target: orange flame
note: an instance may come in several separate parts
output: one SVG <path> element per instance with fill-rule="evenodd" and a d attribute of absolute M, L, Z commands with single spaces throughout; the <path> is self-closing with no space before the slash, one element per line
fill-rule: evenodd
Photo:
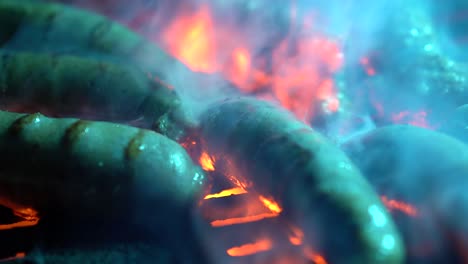
<path fill-rule="evenodd" d="M 272 218 L 278 216 L 282 210 L 276 202 L 272 200 L 267 199 L 263 196 L 259 196 L 259 199 L 263 206 L 269 210 L 270 212 L 259 213 L 251 215 L 250 214 L 246 216 L 240 217 L 230 218 L 222 220 L 216 220 L 211 222 L 212 227 L 219 227 L 238 224 L 243 224 L 247 223 L 260 221 L 267 218 Z"/>
<path fill-rule="evenodd" d="M 283 41 L 273 55 L 273 67 L 272 86 L 274 95 L 281 103 L 285 107 L 291 111 L 301 120 L 308 121 L 313 115 L 313 110 L 311 107 L 311 102 L 331 100 L 335 101 L 335 106 L 330 109 L 335 111 L 339 105 L 336 98 L 333 80 L 329 78 L 322 78 L 330 75 L 330 73 L 336 71 L 341 65 L 342 56 L 336 44 L 329 40 L 313 36 L 303 36 L 295 43 L 287 39 Z M 295 49 L 295 53 L 291 56 L 290 49 Z"/>
<path fill-rule="evenodd" d="M 416 217 L 418 214 L 418 210 L 413 206 L 407 203 L 391 199 L 389 199 L 385 196 L 381 196 L 381 199 L 384 204 L 390 211 L 393 210 L 397 210 L 402 212 L 412 217 Z"/>
<path fill-rule="evenodd" d="M 224 190 L 218 193 L 213 194 L 209 194 L 204 197 L 205 200 L 209 199 L 226 197 L 229 196 L 233 195 L 237 195 L 247 193 L 247 191 L 243 188 L 237 187 L 229 189 L 225 190 Z"/>
<path fill-rule="evenodd" d="M 271 240 L 267 239 L 261 239 L 253 243 L 243 245 L 238 247 L 234 247 L 227 250 L 227 254 L 230 256 L 234 257 L 238 257 L 251 255 L 256 253 L 270 250 L 272 248 L 272 244 Z"/>
<path fill-rule="evenodd" d="M 200 157 L 199 162 L 203 170 L 204 169 L 206 171 L 214 171 L 215 169 L 214 165 L 214 161 L 215 161 L 213 157 L 211 157 L 208 153 L 204 152 L 203 152 Z"/>
<path fill-rule="evenodd" d="M 277 214 L 281 213 L 282 209 L 275 201 L 271 200 L 268 199 L 263 196 L 259 196 L 259 200 L 273 213 Z"/>
<path fill-rule="evenodd" d="M 213 23 L 208 6 L 202 6 L 198 12 L 192 15 L 183 15 L 178 17 L 172 24 L 168 26 L 163 36 L 163 37 L 173 54 L 177 54 L 177 57 L 190 68 L 194 71 L 207 72 L 211 73 L 216 71 L 217 67 L 215 54 L 213 54 L 214 46 L 214 39 L 211 39 L 214 35 Z"/>
<path fill-rule="evenodd" d="M 247 223 L 260 221 L 267 218 L 271 218 L 276 217 L 281 213 L 282 209 L 274 200 L 270 199 L 260 195 L 258 198 L 259 203 L 258 205 L 254 202 L 251 201 L 243 206 L 245 210 L 245 215 L 238 217 L 233 217 L 225 219 L 219 220 L 215 220 L 210 223 L 212 227 L 220 227 L 232 225 L 243 224 Z M 209 199 L 220 198 L 232 195 L 246 194 L 248 193 L 246 189 L 242 187 L 237 187 L 225 190 L 218 193 L 213 194 L 209 194 L 204 197 L 205 200 Z M 266 208 L 269 212 L 265 212 Z M 265 209 L 261 209 L 262 206 Z M 226 212 L 227 214 L 230 212 Z"/>
<path fill-rule="evenodd" d="M 195 71 L 210 73 L 219 73 L 238 87 L 242 92 L 249 93 L 262 89 L 263 93 L 257 96 L 278 101 L 286 108 L 291 111 L 300 119 L 308 122 L 313 115 L 314 110 L 311 104 L 322 103 L 325 111 L 334 112 L 339 110 L 340 102 L 336 94 L 334 82 L 331 77 L 333 73 L 340 69 L 343 63 L 343 56 L 337 42 L 314 31 L 311 17 L 305 17 L 303 21 L 296 22 L 298 19 L 293 8 L 290 32 L 272 52 L 254 56 L 257 48 L 253 43 L 250 36 L 240 28 L 223 21 L 215 21 L 209 5 L 203 4 L 194 12 L 182 12 L 176 16 L 163 33 L 161 41 L 169 53 L 179 59 L 191 69 Z"/>
<path fill-rule="evenodd" d="M 23 219 L 22 221 L 19 221 L 15 223 L 7 224 L 0 224 L 0 230 L 7 230 L 17 228 L 29 227 L 32 226 L 37 225 L 40 219 L 38 215 L 38 212 L 36 211 L 32 208 L 19 205 L 7 199 L 0 199 L 0 205 L 2 205 L 13 210 L 13 214 Z"/>
<path fill-rule="evenodd" d="M 231 218 L 222 220 L 216 220 L 211 222 L 211 226 L 216 227 L 220 227 L 232 225 L 249 223 L 254 222 L 260 221 L 264 219 L 269 218 L 277 217 L 279 215 L 275 213 L 263 213 L 261 214 L 260 214 L 249 216 L 235 218 Z"/>
<path fill-rule="evenodd" d="M 232 58 L 233 62 L 231 68 L 232 69 L 226 68 L 229 75 L 229 79 L 236 85 L 240 87 L 248 85 L 245 80 L 249 79 L 249 75 L 251 64 L 251 59 L 250 54 L 248 50 L 244 48 L 238 48 L 233 51 Z"/>

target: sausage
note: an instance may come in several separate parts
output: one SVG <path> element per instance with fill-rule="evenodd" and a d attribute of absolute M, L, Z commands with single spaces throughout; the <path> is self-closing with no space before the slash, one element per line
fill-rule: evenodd
<path fill-rule="evenodd" d="M 311 243 L 330 263 L 401 263 L 404 257 L 404 250 L 400 236 L 387 212 L 372 188 L 345 154 L 308 126 L 295 119 L 293 115 L 269 103 L 249 98 L 236 98 L 226 100 L 212 106 L 202 115 L 200 123 L 201 137 L 211 155 L 225 157 L 235 165 L 237 171 L 253 184 L 253 188 L 261 193 L 272 195 L 281 205 L 283 209 L 282 216 L 301 226 L 305 233 L 307 242 Z"/>
<path fill-rule="evenodd" d="M 57 56 L 48 54 L 21 52 L 17 53 L 3 52 L 0 57 L 0 104 L 3 110 L 9 110 L 18 111 L 17 106 L 28 112 L 35 112 L 39 111 L 51 115 L 58 115 L 62 117 L 72 116 L 110 121 L 130 121 L 142 118 L 141 125 L 149 128 L 160 118 L 180 105 L 180 100 L 174 92 L 157 83 L 153 82 L 142 72 L 130 67 L 105 61 L 65 55 Z"/>
<path fill-rule="evenodd" d="M 468 261 L 466 254 L 468 247 L 468 226 L 465 221 L 468 216 L 468 197 L 465 192 L 468 187 L 468 146 L 457 139 L 439 132 L 407 125 L 393 125 L 379 128 L 364 135 L 353 139 L 346 143 L 343 148 L 378 192 L 386 197 L 412 205 L 418 212 L 418 216 L 410 216 L 395 212 L 393 216 L 396 224 L 401 231 L 406 246 L 409 263 L 439 263 L 443 262 L 458 263 L 464 263 Z"/>
<path fill-rule="evenodd" d="M 123 211 L 127 213 L 138 202 L 150 203 L 153 210 L 157 210 L 164 215 L 175 212 L 192 201 L 202 186 L 205 178 L 201 169 L 193 164 L 185 150 L 177 143 L 154 132 L 118 124 L 103 122 L 97 122 L 68 118 L 59 119 L 46 117 L 41 114 L 23 114 L 0 111 L 0 156 L 2 160 L 0 171 L 0 201 L 9 201 L 20 206 L 31 207 L 43 214 L 60 209 L 64 211 L 80 210 L 101 218 L 105 212 L 111 213 Z"/>
<path fill-rule="evenodd" d="M 168 76 L 158 71 L 167 68 L 172 69 L 176 68 L 180 71 L 189 72 L 188 68 L 165 52 L 159 47 L 126 27 L 95 13 L 55 3 L 46 3 L 38 1 L 26 0 L 19 1 L 15 0 L 1 0 L 0 5 L 0 45 L 7 49 L 34 51 L 73 53 L 90 53 L 108 55 L 120 57 L 127 63 L 130 61 L 138 65 L 146 65 L 161 81 L 166 81 Z"/>

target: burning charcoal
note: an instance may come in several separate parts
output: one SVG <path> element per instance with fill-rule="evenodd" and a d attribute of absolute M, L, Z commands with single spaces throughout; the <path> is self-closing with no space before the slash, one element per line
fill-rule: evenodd
<path fill-rule="evenodd" d="M 281 217 L 281 208 L 272 198 L 268 198 L 258 194 L 250 188 L 248 190 L 241 187 L 223 189 L 222 191 L 206 195 L 200 205 L 200 209 L 204 219 L 210 222 L 210 226 L 200 231 L 204 240 L 203 244 L 207 250 L 213 263 L 224 263 L 228 264 L 243 263 L 309 263 L 313 261 L 317 263 L 324 263 L 316 260 L 323 260 L 322 256 L 316 253 L 312 253 L 308 247 L 303 244 L 303 233 L 301 229 L 290 224 L 288 220 Z M 212 168 L 221 169 L 218 159 Z"/>
<path fill-rule="evenodd" d="M 201 122 L 201 134 L 209 152 L 216 157 L 224 156 L 233 163 L 245 183 L 251 181 L 256 191 L 273 196 L 283 209 L 281 216 L 304 229 L 306 243 L 310 244 L 316 252 L 324 254 L 326 259 L 332 263 L 401 263 L 404 250 L 398 233 L 390 217 L 370 186 L 344 154 L 332 144 L 305 124 L 298 121 L 289 113 L 269 103 L 247 98 L 226 100 L 211 107 L 203 114 Z"/>
<path fill-rule="evenodd" d="M 468 226 L 466 220 L 468 216 L 468 199 L 465 192 L 468 187 L 468 146 L 453 138 L 443 134 L 429 130 L 410 126 L 388 126 L 373 131 L 364 136 L 348 142 L 344 147 L 347 152 L 382 197 L 389 210 L 393 211 L 394 218 L 403 235 L 407 249 L 409 263 L 459 263 L 468 261 L 465 254 L 468 247 Z"/>
<path fill-rule="evenodd" d="M 254 221 L 243 224 L 232 224 L 221 227 L 211 228 L 207 237 L 216 237 L 220 240 L 213 247 L 209 247 L 214 251 L 221 246 L 226 250 L 219 250 L 215 253 L 222 255 L 216 259 L 224 259 L 223 263 L 229 262 L 226 254 L 228 249 L 257 240 L 257 238 L 267 238 L 272 241 L 278 241 L 279 238 L 287 242 L 287 236 L 285 232 L 281 232 L 280 225 L 281 227 L 280 219 L 276 218 L 265 218 L 264 220 L 258 221 Z M 271 230 L 278 230 L 273 235 Z M 235 259 L 230 259 L 235 263 Z"/>
<path fill-rule="evenodd" d="M 190 214 L 193 201 L 197 196 L 205 179 L 204 174 L 199 167 L 195 166 L 183 148 L 175 142 L 154 132 L 112 123 L 86 121 L 75 119 L 56 119 L 37 114 L 27 115 L 8 112 L 0 112 L 2 123 L 0 131 L 0 155 L 4 161 L 1 171 L 0 202 L 28 220 L 40 217 L 41 222 L 47 223 L 47 219 L 54 219 L 57 215 L 67 219 L 66 223 L 99 222 L 110 228 L 133 226 L 147 228 L 147 232 L 173 246 L 180 247 L 180 238 L 192 236 L 190 227 L 192 219 Z"/>
<path fill-rule="evenodd" d="M 341 104 L 336 95 L 331 75 L 339 69 L 343 58 L 338 41 L 324 33 L 316 22 L 315 17 L 309 9 L 304 15 L 296 3 L 287 1 L 271 3 L 263 0 L 219 1 L 199 1 L 183 0 L 175 1 L 161 0 L 155 9 L 136 11 L 137 23 L 125 22 L 132 28 L 160 44 L 166 51 L 179 59 L 193 71 L 217 75 L 235 85 L 234 90 L 274 100 L 278 100 L 301 119 L 307 120 L 319 115 L 330 115 L 339 109 Z M 209 89 L 219 90 L 219 86 L 231 86 L 228 82 L 205 85 L 200 85 L 201 89 L 195 92 L 195 96 L 202 94 L 200 100 L 206 100 Z M 225 97 L 227 94 L 219 93 L 213 97 Z M 175 76 L 179 75 L 176 71 L 167 70 Z M 114 19 L 121 21 L 121 17 L 115 14 Z M 322 109 L 313 109 L 316 104 Z M 187 95 L 194 92 L 187 89 Z M 194 80 L 188 79 L 191 86 Z"/>

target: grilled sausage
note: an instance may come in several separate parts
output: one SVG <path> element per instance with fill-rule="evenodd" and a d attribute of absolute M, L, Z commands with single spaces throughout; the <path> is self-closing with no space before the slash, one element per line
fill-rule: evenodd
<path fill-rule="evenodd" d="M 262 193 L 272 195 L 283 207 L 283 216 L 299 224 L 305 231 L 307 240 L 332 263 L 401 263 L 404 256 L 404 249 L 399 234 L 385 208 L 372 188 L 345 154 L 308 126 L 295 119 L 291 114 L 269 103 L 247 98 L 238 98 L 226 100 L 211 107 L 202 115 L 200 130 L 209 152 L 214 155 L 224 156 L 234 164 L 239 173 L 253 182 L 253 188 Z"/>

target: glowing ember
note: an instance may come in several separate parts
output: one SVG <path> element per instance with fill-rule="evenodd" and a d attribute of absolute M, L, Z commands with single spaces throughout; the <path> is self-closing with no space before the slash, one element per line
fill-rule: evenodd
<path fill-rule="evenodd" d="M 209 199 L 226 197 L 229 196 L 233 195 L 237 195 L 247 193 L 247 192 L 244 188 L 236 187 L 237 188 L 233 188 L 225 190 L 224 190 L 218 193 L 206 195 L 204 198 L 205 200 Z"/>
<path fill-rule="evenodd" d="M 272 247 L 272 242 L 268 239 L 262 239 L 255 242 L 256 243 L 246 244 L 238 247 L 234 247 L 227 250 L 227 254 L 230 256 L 234 257 L 238 257 L 251 255 L 256 253 L 270 250 Z"/>
<path fill-rule="evenodd" d="M 392 120 L 394 123 L 403 124 L 407 124 L 420 127 L 427 128 L 433 128 L 427 121 L 427 112 L 423 111 L 415 112 L 417 113 L 412 113 L 408 111 L 403 111 L 392 115 Z"/>
<path fill-rule="evenodd" d="M 185 149 L 186 149 L 189 154 L 193 148 L 197 145 L 197 142 L 196 141 L 186 140 L 188 141 L 181 142 L 180 145 Z"/>
<path fill-rule="evenodd" d="M 199 162 L 202 168 L 206 171 L 213 171 L 215 170 L 214 163 L 214 158 L 213 158 L 208 154 L 205 152 L 203 152 L 200 157 Z"/>
<path fill-rule="evenodd" d="M 270 199 L 268 199 L 262 196 L 259 196 L 259 201 L 262 202 L 257 205 L 255 202 L 251 201 L 242 206 L 247 210 L 244 216 L 238 217 L 234 217 L 226 219 L 220 220 L 215 220 L 211 222 L 211 226 L 216 227 L 228 226 L 233 225 L 242 224 L 260 221 L 267 218 L 272 218 L 277 217 L 282 210 L 277 203 Z M 237 191 L 242 191 L 246 193 L 245 189 L 241 188 Z M 271 212 L 264 212 L 266 208 Z M 237 190 L 236 188 L 229 190 Z M 227 211 L 226 214 L 230 214 Z"/>
<path fill-rule="evenodd" d="M 231 183 L 240 188 L 242 188 L 244 189 L 252 185 L 250 184 L 252 183 L 247 183 L 240 180 L 236 177 L 232 175 L 228 175 L 227 177 L 230 181 Z"/>
<path fill-rule="evenodd" d="M 279 215 L 275 213 L 263 213 L 261 214 L 255 215 L 242 217 L 226 219 L 224 220 L 216 220 L 211 222 L 211 226 L 215 227 L 230 226 L 230 225 L 243 224 L 247 223 L 260 221 L 264 219 L 269 218 L 277 217 Z"/>
<path fill-rule="evenodd" d="M 282 210 L 277 203 L 262 196 L 259 196 L 259 199 L 261 202 L 270 212 L 266 213 L 261 213 L 253 215 L 249 215 L 242 217 L 231 218 L 222 220 L 216 220 L 211 222 L 212 227 L 219 227 L 238 224 L 243 224 L 253 222 L 260 221 L 266 218 L 270 218 L 277 217 Z"/>
<path fill-rule="evenodd" d="M 268 199 L 263 196 L 259 196 L 259 200 L 273 213 L 279 214 L 282 210 L 282 209 L 275 201 L 271 200 Z"/>
<path fill-rule="evenodd" d="M 291 244 L 297 246 L 302 244 L 304 236 L 304 234 L 302 230 L 296 227 L 291 227 L 291 230 L 292 234 L 288 237 Z"/>
<path fill-rule="evenodd" d="M 23 219 L 23 221 L 19 221 L 15 223 L 7 224 L 1 224 L 0 226 L 0 230 L 6 230 L 10 229 L 28 227 L 32 226 L 37 225 L 40 219 L 38 215 L 38 212 L 31 208 L 18 205 L 10 201 L 5 199 L 1 199 L 0 202 L 1 205 L 11 209 L 13 212 L 13 214 Z"/>
<path fill-rule="evenodd" d="M 9 224 L 1 224 L 0 226 L 0 230 L 7 230 L 17 228 L 21 228 L 33 226 L 37 225 L 37 224 L 39 220 L 38 218 L 33 220 L 28 220 L 20 221 L 15 223 Z"/>
<path fill-rule="evenodd" d="M 39 214 L 34 209 L 30 208 L 15 208 L 14 210 L 14 214 L 24 219 L 29 221 L 38 220 L 37 214 Z"/>
<path fill-rule="evenodd" d="M 305 254 L 307 258 L 314 262 L 316 264 L 327 264 L 327 262 L 324 258 L 324 257 L 316 253 L 311 249 L 309 248 L 305 248 L 304 250 L 304 254 Z"/>
<path fill-rule="evenodd" d="M 389 199 L 385 196 L 381 196 L 381 199 L 384 204 L 390 211 L 393 210 L 397 210 L 402 212 L 410 216 L 414 217 L 418 215 L 418 210 L 414 207 L 411 205 L 400 201 Z"/>
<path fill-rule="evenodd" d="M 27 255 L 23 252 L 17 252 L 15 256 L 1 259 L 0 258 L 0 262 L 6 262 L 13 261 L 15 260 L 24 258 Z"/>

